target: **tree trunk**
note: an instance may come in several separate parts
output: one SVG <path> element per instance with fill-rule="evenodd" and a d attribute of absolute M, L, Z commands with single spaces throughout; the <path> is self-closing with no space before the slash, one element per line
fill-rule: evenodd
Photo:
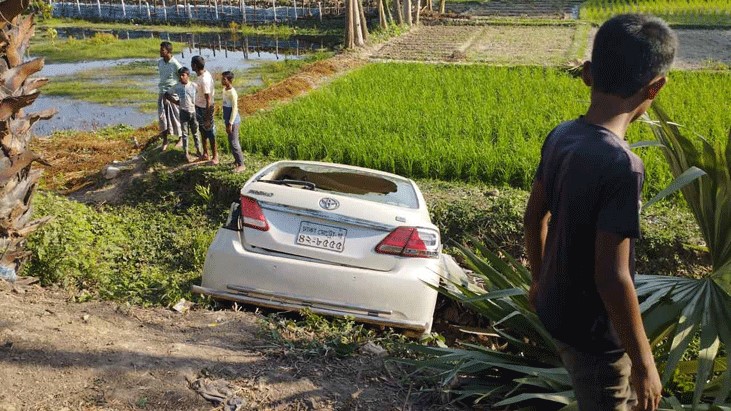
<path fill-rule="evenodd" d="M 29 4 L 29 0 L 6 0 L 0 4 L 0 73 L 3 84 L 0 91 L 0 278 L 13 279 L 21 263 L 28 255 L 23 249 L 25 237 L 48 219 L 30 221 L 32 211 L 31 200 L 37 182 L 41 174 L 40 170 L 30 168 L 34 161 L 44 162 L 28 148 L 32 135 L 30 128 L 37 120 L 49 118 L 55 114 L 55 109 L 37 113 L 25 114 L 23 109 L 33 103 L 39 94 L 39 88 L 49 80 L 42 78 L 29 78 L 44 66 L 43 59 L 39 58 L 24 62 L 23 57 L 34 32 L 33 16 L 19 16 Z"/>
<path fill-rule="evenodd" d="M 397 21 L 399 25 L 403 25 L 405 23 L 404 22 L 400 0 L 394 0 L 394 6 L 395 12 L 397 19 Z"/>
<path fill-rule="evenodd" d="M 367 21 L 365 16 L 364 7 L 362 0 L 356 0 L 356 4 L 358 8 L 360 20 L 359 18 L 360 23 L 361 33 L 363 43 L 359 46 L 364 46 L 368 38 L 369 34 L 367 26 Z"/>
<path fill-rule="evenodd" d="M 403 0 L 403 16 L 405 21 L 404 21 L 408 26 L 412 26 L 412 9 L 411 0 Z"/>
<path fill-rule="evenodd" d="M 368 33 L 365 21 L 364 13 L 362 5 L 359 0 L 346 0 L 346 26 L 345 47 L 349 49 L 365 46 L 365 40 L 367 39 Z"/>
<path fill-rule="evenodd" d="M 387 22 L 387 17 L 385 12 L 384 1 L 385 0 L 378 0 L 378 7 L 379 25 L 382 30 L 386 30 L 388 25 Z"/>
<path fill-rule="evenodd" d="M 439 3 L 439 12 L 443 14 L 446 12 L 446 0 L 440 0 Z"/>
<path fill-rule="evenodd" d="M 421 2 L 421 0 L 416 0 L 415 20 L 415 25 L 418 25 L 420 20 Z"/>
<path fill-rule="evenodd" d="M 390 5 L 387 0 L 383 0 L 384 4 L 384 8 L 387 14 L 387 18 L 388 24 L 394 24 L 395 21 L 392 13 Z"/>

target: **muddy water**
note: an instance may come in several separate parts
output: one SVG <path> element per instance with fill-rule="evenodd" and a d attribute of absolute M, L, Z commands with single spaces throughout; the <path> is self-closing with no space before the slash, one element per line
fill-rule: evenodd
<path fill-rule="evenodd" d="M 215 73 L 227 70 L 247 70 L 271 61 L 301 58 L 305 54 L 317 50 L 331 48 L 334 43 L 333 39 L 309 37 L 296 37 L 285 39 L 262 36 L 237 36 L 226 34 L 179 34 L 137 31 L 120 31 L 113 34 L 122 39 L 149 37 L 185 43 L 189 46 L 181 50 L 175 50 L 175 57 L 185 66 L 190 67 L 190 58 L 195 55 L 204 56 L 207 70 Z M 156 113 L 143 113 L 133 107 L 113 106 L 91 103 L 63 97 L 41 95 L 32 106 L 32 111 L 53 107 L 57 108 L 59 112 L 54 118 L 36 123 L 33 128 L 35 134 L 41 136 L 49 135 L 58 130 L 92 130 L 110 125 L 125 124 L 134 127 L 140 127 L 156 121 Z M 103 60 L 69 63 L 47 64 L 41 72 L 41 76 L 49 77 L 73 75 L 80 72 L 127 64 L 146 59 L 120 59 L 118 60 Z M 93 36 L 95 32 L 83 29 L 59 29 L 59 38 L 71 37 L 82 38 Z M 150 88 L 156 88 L 157 76 L 153 73 L 149 78 Z M 103 81 L 88 84 L 91 87 L 103 87 Z M 154 62 L 158 56 L 152 56 L 148 61 Z"/>
<path fill-rule="evenodd" d="M 33 133 L 38 136 L 48 136 L 55 131 L 68 130 L 93 130 L 111 125 L 124 124 L 137 128 L 150 124 L 155 118 L 155 114 L 143 113 L 134 108 L 128 107 L 115 107 L 81 101 L 63 97 L 41 95 L 32 106 L 33 111 L 38 111 L 49 108 L 55 108 L 59 111 L 52 119 L 38 122 L 33 125 Z"/>

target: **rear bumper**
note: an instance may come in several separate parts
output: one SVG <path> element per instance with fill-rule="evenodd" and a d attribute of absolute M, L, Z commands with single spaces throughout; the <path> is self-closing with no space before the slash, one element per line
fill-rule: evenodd
<path fill-rule="evenodd" d="M 426 284 L 438 285 L 439 279 L 445 270 L 442 259 L 400 258 L 394 270 L 386 272 L 336 265 L 325 264 L 277 255 L 255 253 L 244 249 L 239 238 L 239 232 L 226 229 L 220 229 L 208 251 L 204 267 L 202 285 L 193 287 L 194 292 L 210 295 L 217 298 L 259 305 L 279 309 L 295 310 L 306 308 L 319 314 L 343 317 L 349 315 L 359 321 L 378 324 L 422 332 L 430 332 L 438 292 Z"/>

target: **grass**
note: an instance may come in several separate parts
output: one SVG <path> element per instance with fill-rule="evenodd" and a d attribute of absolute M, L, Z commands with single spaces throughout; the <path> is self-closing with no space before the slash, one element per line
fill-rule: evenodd
<path fill-rule="evenodd" d="M 292 103 L 246 119 L 241 127 L 242 143 L 246 150 L 279 157 L 343 162 L 394 172 L 412 177 L 480 182 L 528 189 L 537 166 L 541 145 L 548 132 L 561 121 L 577 117 L 585 111 L 589 99 L 588 90 L 580 80 L 554 68 L 465 66 L 379 63 L 366 66 Z M 659 96 L 664 107 L 673 108 L 672 117 L 713 140 L 725 139 L 731 122 L 731 113 L 724 108 L 730 106 L 731 87 L 730 72 L 673 72 L 669 86 Z M 649 194 L 667 186 L 670 176 L 659 151 L 645 149 L 640 152 L 646 163 Z M 652 135 L 644 124 L 633 124 L 628 135 L 631 141 L 650 139 Z"/>
<path fill-rule="evenodd" d="M 171 306 L 182 297 L 190 298 L 190 285 L 199 278 L 207 248 L 212 239 L 217 223 L 208 219 L 201 208 L 187 208 L 185 216 L 172 213 L 159 206 L 91 207 L 50 193 L 41 193 L 35 197 L 36 215 L 56 215 L 55 219 L 32 236 L 27 243 L 34 256 L 24 267 L 24 274 L 38 276 L 44 285 L 56 283 L 72 291 L 78 300 L 93 298 L 121 300 L 144 306 L 155 305 Z M 167 198 L 166 205 L 175 205 Z"/>
<path fill-rule="evenodd" d="M 145 38 L 125 40 L 121 40 L 109 33 L 97 33 L 92 37 L 84 39 L 69 38 L 65 39 L 53 39 L 52 32 L 46 32 L 36 38 L 29 49 L 31 55 L 44 57 L 47 63 L 64 63 L 95 60 L 113 60 L 125 58 L 155 58 L 159 56 L 160 40 L 153 38 Z M 183 49 L 184 43 L 173 43 L 174 49 Z"/>
<path fill-rule="evenodd" d="M 590 0 L 582 4 L 580 11 L 580 19 L 596 22 L 601 22 L 617 14 L 636 12 L 654 14 L 674 25 L 725 27 L 731 26 L 731 4 L 726 0 L 685 0 L 681 1 L 673 0 Z"/>

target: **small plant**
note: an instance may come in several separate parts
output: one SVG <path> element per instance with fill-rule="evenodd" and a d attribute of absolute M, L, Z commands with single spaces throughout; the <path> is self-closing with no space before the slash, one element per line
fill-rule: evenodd
<path fill-rule="evenodd" d="M 278 346 L 305 356 L 327 356 L 346 357 L 355 354 L 361 346 L 369 342 L 378 344 L 389 352 L 393 352 L 402 349 L 407 341 L 406 337 L 391 330 L 379 333 L 361 323 L 357 323 L 351 318 L 339 318 L 329 319 L 314 313 L 307 309 L 300 311 L 302 319 L 294 319 L 277 314 L 273 314 L 261 319 L 260 324 L 262 334 L 266 336 Z"/>
<path fill-rule="evenodd" d="M 48 27 L 45 31 L 46 36 L 50 39 L 51 43 L 51 44 L 55 46 L 55 41 L 58 35 L 58 33 L 56 29 L 52 27 Z"/>
<path fill-rule="evenodd" d="M 88 40 L 90 44 L 97 46 L 102 45 L 112 44 L 117 42 L 118 40 L 117 36 L 111 33 L 96 33 Z"/>
<path fill-rule="evenodd" d="M 52 18 L 52 12 L 53 8 L 50 2 L 47 2 L 43 0 L 31 0 L 29 9 L 33 12 L 38 16 L 40 20 L 46 20 Z"/>
<path fill-rule="evenodd" d="M 211 192 L 211 189 L 209 185 L 204 186 L 202 185 L 196 184 L 194 190 L 195 188 L 195 191 L 205 204 L 210 204 L 213 200 L 213 196 Z"/>

